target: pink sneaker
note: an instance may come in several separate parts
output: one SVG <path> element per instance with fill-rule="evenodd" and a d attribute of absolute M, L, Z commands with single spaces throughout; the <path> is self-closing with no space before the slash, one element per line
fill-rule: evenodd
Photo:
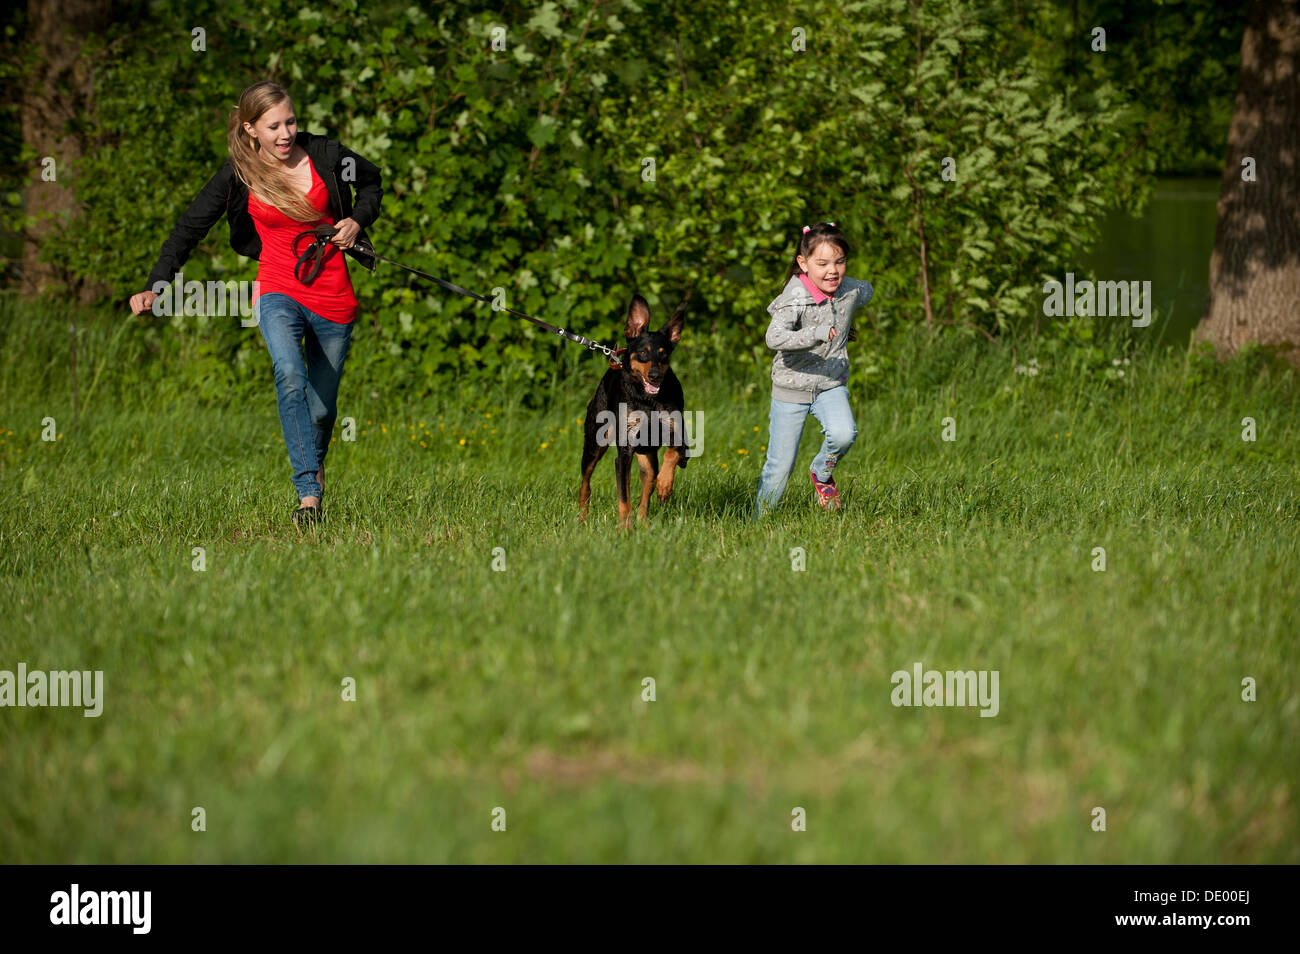
<path fill-rule="evenodd" d="M 824 510 L 839 510 L 841 506 L 840 496 L 833 477 L 824 482 L 820 481 L 810 469 L 810 475 L 816 492 L 819 505 Z"/>

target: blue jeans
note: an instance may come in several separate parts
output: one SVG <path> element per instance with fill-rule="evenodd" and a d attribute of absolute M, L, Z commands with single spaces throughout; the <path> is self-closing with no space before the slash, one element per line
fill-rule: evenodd
<path fill-rule="evenodd" d="M 337 413 L 336 400 L 345 360 L 349 350 L 353 323 L 343 324 L 328 320 L 308 309 L 285 293 L 270 293 L 261 296 L 258 303 L 258 326 L 272 358 L 280 421 L 293 472 L 293 483 L 299 497 L 321 496 L 323 489 L 316 476 L 325 460 Z"/>
<path fill-rule="evenodd" d="M 819 393 L 811 404 L 788 403 L 772 398 L 770 410 L 770 428 L 766 460 L 760 477 L 753 516 L 756 520 L 767 510 L 775 507 L 783 494 L 790 475 L 794 468 L 804 424 L 810 411 L 821 424 L 824 438 L 821 448 L 812 461 L 811 471 L 823 482 L 830 479 L 836 465 L 847 453 L 856 439 L 857 429 L 848 400 L 848 387 L 838 386 Z"/>

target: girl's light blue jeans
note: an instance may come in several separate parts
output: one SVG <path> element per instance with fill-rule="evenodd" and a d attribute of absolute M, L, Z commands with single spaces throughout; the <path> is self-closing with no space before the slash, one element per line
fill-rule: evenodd
<path fill-rule="evenodd" d="M 840 462 L 856 440 L 857 430 L 848 399 L 848 387 L 837 386 L 818 394 L 811 404 L 788 403 L 772 398 L 770 410 L 770 428 L 766 460 L 760 477 L 753 516 L 755 520 L 775 506 L 780 499 L 795 465 L 804 424 L 810 411 L 821 424 L 824 438 L 821 448 L 812 461 L 811 471 L 823 482 L 830 479 L 836 466 Z"/>
<path fill-rule="evenodd" d="M 258 325 L 272 358 L 280 421 L 293 472 L 292 480 L 299 498 L 322 495 L 322 488 L 316 476 L 326 457 L 337 413 L 337 395 L 345 361 L 349 350 L 353 325 L 333 322 L 317 314 L 284 293 L 269 293 L 259 297 Z"/>

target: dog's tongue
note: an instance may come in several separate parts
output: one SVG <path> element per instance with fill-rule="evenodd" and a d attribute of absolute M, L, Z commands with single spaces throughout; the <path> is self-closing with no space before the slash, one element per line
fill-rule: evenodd
<path fill-rule="evenodd" d="M 652 384 L 649 381 L 644 382 L 644 387 L 647 393 L 653 395 L 657 394 L 661 386 Z"/>

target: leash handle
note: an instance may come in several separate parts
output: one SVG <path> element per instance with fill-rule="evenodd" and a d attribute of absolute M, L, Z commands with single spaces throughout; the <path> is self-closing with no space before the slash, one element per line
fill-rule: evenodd
<path fill-rule="evenodd" d="M 339 231 L 333 226 L 323 224 L 299 233 L 291 244 L 291 249 L 298 257 L 294 272 L 296 277 L 305 285 L 310 285 L 319 275 L 323 267 L 325 255 L 329 247 L 329 240 Z M 301 254 L 297 253 L 298 244 L 307 237 L 314 239 L 309 247 Z"/>

